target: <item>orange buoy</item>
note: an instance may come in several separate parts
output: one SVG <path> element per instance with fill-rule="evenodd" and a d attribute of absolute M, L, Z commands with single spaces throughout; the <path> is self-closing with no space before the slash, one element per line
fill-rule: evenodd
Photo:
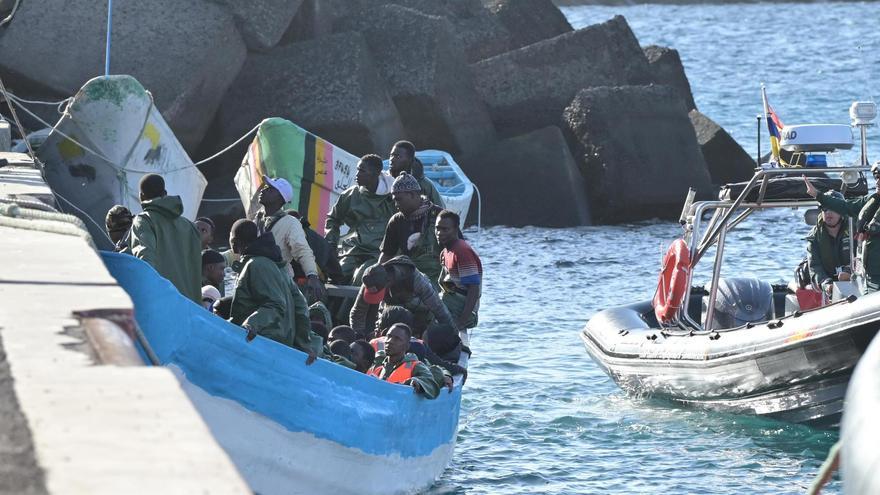
<path fill-rule="evenodd" d="M 672 243 L 664 256 L 657 289 L 653 299 L 653 305 L 656 318 L 661 323 L 668 323 L 675 318 L 682 304 L 687 288 L 690 265 L 690 251 L 684 240 L 678 239 Z"/>

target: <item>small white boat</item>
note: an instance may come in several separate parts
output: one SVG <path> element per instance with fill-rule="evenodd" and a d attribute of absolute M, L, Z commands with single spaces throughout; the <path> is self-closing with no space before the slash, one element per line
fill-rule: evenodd
<path fill-rule="evenodd" d="M 139 180 L 147 173 L 157 173 L 164 177 L 169 195 L 180 195 L 184 206 L 183 216 L 195 220 L 207 181 L 191 160 L 153 103 L 152 97 L 135 78 L 125 75 L 92 78 L 77 93 L 38 151 L 37 158 L 45 164 L 46 180 L 59 198 L 59 205 L 63 211 L 80 216 L 86 224 L 97 245 L 102 248 L 111 248 L 110 242 L 104 231 L 104 216 L 114 204 L 124 205 L 134 214 L 140 213 Z"/>

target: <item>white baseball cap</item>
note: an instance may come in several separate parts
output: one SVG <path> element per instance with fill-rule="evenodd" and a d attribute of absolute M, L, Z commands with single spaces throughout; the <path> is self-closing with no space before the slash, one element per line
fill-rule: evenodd
<path fill-rule="evenodd" d="M 293 196 L 293 189 L 290 183 L 285 178 L 271 178 L 263 174 L 262 178 L 264 183 L 271 186 L 277 190 L 278 190 L 285 202 L 286 203 L 290 202 Z"/>

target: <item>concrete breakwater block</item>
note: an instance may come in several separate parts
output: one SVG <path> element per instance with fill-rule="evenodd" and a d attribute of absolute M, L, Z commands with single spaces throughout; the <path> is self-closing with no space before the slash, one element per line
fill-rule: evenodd
<path fill-rule="evenodd" d="M 696 108 L 690 85 L 685 73 L 678 51 L 672 48 L 650 45 L 643 49 L 648 61 L 656 83 L 669 86 L 675 88 L 679 93 L 685 103 L 688 110 L 692 110 Z"/>
<path fill-rule="evenodd" d="M 498 131 L 505 135 L 515 135 L 549 125 L 559 125 L 561 113 L 579 90 L 586 87 L 640 84 L 647 84 L 653 81 L 647 60 L 624 17 L 617 16 L 608 21 L 581 29 L 482 61 L 472 65 L 478 91 L 488 106 L 491 117 Z"/>
<path fill-rule="evenodd" d="M 220 149 L 254 127 L 265 118 L 275 116 L 287 119 L 342 148 L 356 155 L 388 151 L 393 143 L 404 134 L 396 109 L 386 90 L 386 85 L 375 69 L 376 64 L 361 34 L 352 32 L 333 35 L 316 40 L 280 46 L 265 54 L 251 53 L 240 74 L 231 87 L 217 115 L 218 141 L 215 146 Z M 223 161 L 220 170 L 211 170 L 211 176 L 234 174 L 250 140 L 239 148 L 228 153 L 232 158 Z"/>
<path fill-rule="evenodd" d="M 427 15 L 415 10 L 395 5 L 385 5 L 379 8 L 364 11 L 348 18 L 340 25 L 340 29 L 361 32 L 366 40 L 377 70 L 385 81 L 384 85 L 392 99 L 405 129 L 405 137 L 414 142 L 418 148 L 437 148 L 455 154 L 476 151 L 495 139 L 494 128 L 484 105 L 474 88 L 469 68 L 449 20 L 441 17 Z"/>
<path fill-rule="evenodd" d="M 723 128 L 706 116 L 696 110 L 689 111 L 689 117 L 693 126 L 713 183 L 718 185 L 749 180 L 754 174 L 756 162 Z"/>
<path fill-rule="evenodd" d="M 467 160 L 463 165 L 469 178 L 481 188 L 483 206 L 482 211 L 483 223 L 490 225 L 567 227 L 592 224 L 583 178 L 571 154 L 561 130 L 555 126 L 550 126 L 519 136 L 506 139 L 486 148 Z"/>
<path fill-rule="evenodd" d="M 304 0 L 207 0 L 225 6 L 233 14 L 237 26 L 249 50 L 254 51 L 265 51 L 275 46 L 281 39 Z"/>
<path fill-rule="evenodd" d="M 565 16 L 551 0 L 491 0 L 486 3 L 489 10 L 507 29 L 511 36 L 510 49 L 515 49 L 555 37 L 573 30 Z"/>
<path fill-rule="evenodd" d="M 679 215 L 688 187 L 694 187 L 701 197 L 708 197 L 712 191 L 711 180 L 684 105 L 675 88 L 653 85 L 591 88 L 580 91 L 565 111 L 564 116 L 573 152 L 586 182 L 594 220 L 607 223 L 661 217 L 671 218 Z"/>
<path fill-rule="evenodd" d="M 113 39 L 110 70 L 114 74 L 129 74 L 138 79 L 153 95 L 157 106 L 183 145 L 191 151 L 201 141 L 224 94 L 244 62 L 246 49 L 231 14 L 221 6 L 201 0 L 155 0 L 150 2 L 115 2 L 113 17 Z M 106 23 L 99 21 L 107 16 L 106 3 L 62 0 L 42 0 L 38 2 L 22 2 L 18 11 L 0 38 L 0 74 L 11 76 L 14 83 L 31 85 L 59 95 L 73 95 L 87 80 L 104 73 Z"/>

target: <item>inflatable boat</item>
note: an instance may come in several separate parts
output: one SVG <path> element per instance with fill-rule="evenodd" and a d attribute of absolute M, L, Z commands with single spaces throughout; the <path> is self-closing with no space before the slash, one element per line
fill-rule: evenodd
<path fill-rule="evenodd" d="M 654 299 L 598 312 L 579 334 L 589 355 L 621 388 L 635 395 L 655 397 L 693 406 L 738 413 L 765 415 L 788 421 L 833 426 L 840 421 L 846 389 L 854 368 L 880 327 L 880 293 L 865 293 L 857 268 L 852 282 L 837 282 L 830 300 L 823 300 L 820 291 L 817 305 L 798 288 L 749 278 L 721 276 L 727 235 L 752 215 L 773 208 L 811 208 L 819 204 L 806 193 L 803 175 L 820 191 L 837 190 L 852 198 L 867 192 L 865 153 L 859 166 L 827 168 L 780 168 L 758 169 L 750 181 L 724 188 L 718 201 L 693 202 L 693 190 L 684 204 L 681 220 L 684 236 L 674 241 L 665 255 Z M 710 282 L 706 287 L 693 287 L 693 272 L 708 250 L 715 250 Z M 834 144 L 808 143 L 811 153 L 827 152 L 841 146 L 839 129 L 835 129 Z M 790 249 L 802 249 L 802 243 L 794 241 Z"/>
<path fill-rule="evenodd" d="M 146 343 L 139 348 L 145 359 L 171 368 L 221 446 L 225 450 L 256 494 L 283 494 L 348 493 L 376 495 L 413 493 L 431 486 L 447 466 L 455 444 L 461 399 L 462 377 L 457 375 L 453 392 L 443 389 L 437 399 L 429 400 L 415 394 L 411 387 L 391 384 L 322 359 L 306 367 L 306 353 L 260 337 L 248 343 L 243 329 L 215 316 L 184 297 L 148 264 L 129 255 L 103 252 L 104 264 L 135 303 L 135 317 Z M 466 367 L 467 353 L 463 353 L 460 364 Z"/>

